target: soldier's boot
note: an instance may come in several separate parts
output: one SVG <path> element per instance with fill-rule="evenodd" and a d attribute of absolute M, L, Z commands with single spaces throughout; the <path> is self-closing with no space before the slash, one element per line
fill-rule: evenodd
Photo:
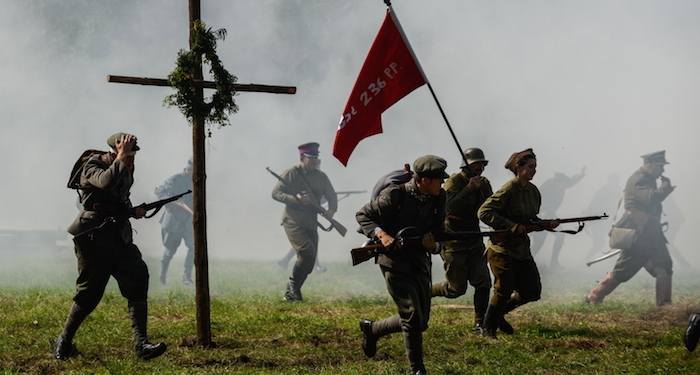
<path fill-rule="evenodd" d="M 474 299 L 473 299 L 475 315 L 475 325 L 473 331 L 474 333 L 483 334 L 483 329 L 484 319 L 489 303 L 489 296 L 490 292 L 489 288 L 476 288 L 474 294 Z"/>
<path fill-rule="evenodd" d="M 497 339 L 496 332 L 502 319 L 502 313 L 500 309 L 492 304 L 489 304 L 486 311 L 483 323 L 483 335 L 489 338 L 493 339 Z"/>
<path fill-rule="evenodd" d="M 83 308 L 74 302 L 70 310 L 62 332 L 55 341 L 54 346 L 54 358 L 61 360 L 65 360 L 78 354 L 78 351 L 72 343 L 72 340 L 79 327 L 92 310 Z"/>
<path fill-rule="evenodd" d="M 170 261 L 170 259 L 165 259 L 165 256 L 161 261 L 161 265 L 159 277 L 159 281 L 162 285 L 166 285 L 166 279 Z"/>
<path fill-rule="evenodd" d="M 184 264 L 183 283 L 185 285 L 191 285 L 195 283 L 192 278 L 192 274 L 194 265 L 194 252 L 192 248 L 192 250 L 188 249 L 185 260 Z"/>
<path fill-rule="evenodd" d="M 288 302 L 303 301 L 303 299 L 300 288 L 295 280 L 293 276 L 291 276 L 288 281 L 284 295 L 284 299 Z"/>
<path fill-rule="evenodd" d="M 363 340 L 362 347 L 364 354 L 368 357 L 373 357 L 376 353 L 376 343 L 380 337 L 393 333 L 400 332 L 401 330 L 400 316 L 396 314 L 392 316 L 376 322 L 368 319 L 362 319 L 360 322 L 360 329 L 363 334 Z"/>
<path fill-rule="evenodd" d="M 587 304 L 596 305 L 602 303 L 603 299 L 622 283 L 613 278 L 612 274 L 608 273 L 604 279 L 585 297 L 585 301 Z"/>
<path fill-rule="evenodd" d="M 656 281 L 656 304 L 658 307 L 671 304 L 672 302 L 672 275 L 667 275 L 665 271 L 663 271 L 663 275 L 657 272 Z"/>
<path fill-rule="evenodd" d="M 403 331 L 403 338 L 407 357 L 411 370 L 411 374 L 426 374 L 426 370 L 423 361 L 422 332 L 418 331 Z"/>
<path fill-rule="evenodd" d="M 683 341 L 688 351 L 694 351 L 697 345 L 700 338 L 700 313 L 693 313 L 689 318 L 689 323 L 687 328 L 683 337 Z"/>
<path fill-rule="evenodd" d="M 162 342 L 157 344 L 153 344 L 148 341 L 147 332 L 147 320 L 148 308 L 146 302 L 129 302 L 129 312 L 133 333 L 133 340 L 136 356 L 146 361 L 164 354 L 167 348 L 166 344 Z"/>
<path fill-rule="evenodd" d="M 521 305 L 520 298 L 516 291 L 514 292 L 504 306 L 503 310 L 503 314 L 499 323 L 498 328 L 503 332 L 509 335 L 514 334 L 514 330 L 511 324 L 505 319 L 505 315 L 517 307 Z"/>

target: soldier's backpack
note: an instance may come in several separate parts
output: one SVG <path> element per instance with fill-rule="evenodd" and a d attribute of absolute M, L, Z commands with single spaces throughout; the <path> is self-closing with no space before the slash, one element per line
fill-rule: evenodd
<path fill-rule="evenodd" d="M 406 164 L 403 169 L 390 172 L 380 178 L 375 185 L 372 191 L 371 195 L 371 199 L 376 198 L 383 189 L 392 184 L 396 184 L 399 185 L 404 184 L 411 180 L 413 173 L 410 169 L 410 165 Z"/>
<path fill-rule="evenodd" d="M 102 155 L 107 154 L 107 151 L 102 151 L 93 149 L 89 149 L 84 151 L 80 157 L 76 161 L 71 172 L 70 177 L 66 186 L 71 189 L 80 189 L 86 187 L 80 185 L 80 179 L 82 172 L 83 168 L 87 162 L 93 155 L 97 154 Z"/>

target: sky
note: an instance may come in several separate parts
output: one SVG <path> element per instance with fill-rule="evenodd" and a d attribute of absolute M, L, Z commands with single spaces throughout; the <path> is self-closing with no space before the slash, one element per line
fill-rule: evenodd
<path fill-rule="evenodd" d="M 700 3 L 693 1 L 442 1 L 395 0 L 394 9 L 463 149 L 480 146 L 490 161 L 484 174 L 496 189 L 513 176 L 502 166 L 512 153 L 533 147 L 538 159 L 538 172 L 532 183 L 540 185 L 557 172 L 572 176 L 586 167 L 586 176 L 568 191 L 557 213 L 559 217 L 580 216 L 611 174 L 618 174 L 620 187 L 641 164 L 642 154 L 665 149 L 668 162 L 665 175 L 678 187 L 672 196 L 681 213 L 663 217 L 679 232 L 672 241 L 693 264 L 700 267 L 700 255 L 693 251 L 692 233 L 699 224 L 700 202 L 691 188 L 700 182 L 693 170 L 700 105 Z M 345 167 L 330 154 L 338 122 L 364 59 L 385 15 L 386 7 L 381 0 L 270 0 L 246 1 L 202 0 L 202 18 L 210 28 L 228 30 L 217 51 L 226 68 L 243 83 L 297 86 L 297 95 L 242 93 L 235 98 L 240 109 L 227 127 L 213 127 L 206 143 L 208 248 L 211 257 L 270 260 L 280 258 L 290 248 L 279 222 L 283 206 L 270 198 L 276 181 L 264 167 L 279 173 L 298 163 L 297 145 L 312 141 L 321 143 L 322 167 L 337 190 L 370 190 L 380 176 L 429 153 L 446 158 L 449 172 L 458 172 L 461 156 L 426 86 L 419 88 L 383 114 L 384 133 L 362 140 Z M 173 0 L 128 0 L 107 3 L 99 0 L 7 0 L 0 16 L 0 109 L 4 137 L 0 141 L 0 159 L 3 165 L 0 229 L 42 229 L 64 231 L 77 214 L 75 192 L 65 187 L 72 165 L 85 148 L 106 149 L 106 139 L 116 131 L 137 134 L 139 146 L 132 199 L 135 204 L 155 200 L 154 187 L 182 169 L 191 155 L 191 128 L 177 109 L 162 106 L 163 99 L 175 91 L 169 88 L 107 83 L 106 75 L 164 78 L 174 69 L 178 50 L 187 48 L 187 4 Z M 321 232 L 320 259 L 349 261 L 349 249 L 362 243 L 363 237 L 356 233 L 355 212 L 370 199 L 368 192 L 341 200 L 336 218 L 349 229 L 347 236 Z M 135 241 L 145 254 L 156 256 L 161 251 L 159 223 L 155 219 L 134 221 Z M 571 267 L 580 265 L 591 241 L 584 233 L 568 238 L 560 262 Z M 548 263 L 547 243 L 536 260 Z M 615 205 L 605 210 L 612 218 Z M 611 220 L 591 225 L 612 225 Z"/>

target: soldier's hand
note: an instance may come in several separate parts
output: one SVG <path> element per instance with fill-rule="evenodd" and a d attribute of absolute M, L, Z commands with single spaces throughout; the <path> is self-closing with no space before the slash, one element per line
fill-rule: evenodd
<path fill-rule="evenodd" d="M 333 218 L 335 212 L 331 210 L 328 210 L 323 214 L 324 218 L 325 218 L 329 220 Z"/>
<path fill-rule="evenodd" d="M 387 250 L 391 251 L 400 249 L 400 244 L 396 241 L 394 237 L 390 236 L 389 234 L 382 230 L 377 233 L 376 237 L 380 240 L 382 244 Z"/>
<path fill-rule="evenodd" d="M 515 224 L 510 230 L 513 234 L 518 235 L 520 235 L 528 232 L 525 226 L 521 224 Z"/>
<path fill-rule="evenodd" d="M 115 145 L 117 153 L 117 158 L 122 159 L 129 155 L 127 154 L 132 151 L 133 147 L 136 143 L 137 139 L 133 135 L 127 134 L 123 134 L 120 139 L 116 140 Z"/>
<path fill-rule="evenodd" d="M 422 246 L 429 250 L 429 251 L 433 251 L 436 247 L 437 245 L 433 236 L 432 232 L 429 232 L 423 236 L 422 241 Z"/>
<path fill-rule="evenodd" d="M 475 177 L 471 177 L 467 186 L 467 188 L 471 191 L 473 191 L 481 187 L 481 180 L 479 176 L 473 176 Z"/>
<path fill-rule="evenodd" d="M 147 211 L 144 208 L 140 207 L 136 207 L 134 210 L 134 217 L 137 219 L 143 218 L 146 214 Z"/>
<path fill-rule="evenodd" d="M 302 204 L 306 205 L 310 204 L 311 201 L 309 195 L 304 192 L 300 192 L 302 193 L 298 193 L 296 196 L 300 201 Z"/>

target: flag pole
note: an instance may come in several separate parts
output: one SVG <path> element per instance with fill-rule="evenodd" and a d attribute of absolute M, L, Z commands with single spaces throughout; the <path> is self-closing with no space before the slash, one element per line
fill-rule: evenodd
<path fill-rule="evenodd" d="M 460 153 L 461 157 L 465 163 L 465 165 L 469 165 L 469 164 L 461 146 L 451 126 L 430 82 L 425 74 L 419 61 L 416 57 L 411 45 L 391 5 L 391 0 L 383 0 L 389 9 L 393 19 L 412 56 L 417 65 L 436 104 Z"/>

